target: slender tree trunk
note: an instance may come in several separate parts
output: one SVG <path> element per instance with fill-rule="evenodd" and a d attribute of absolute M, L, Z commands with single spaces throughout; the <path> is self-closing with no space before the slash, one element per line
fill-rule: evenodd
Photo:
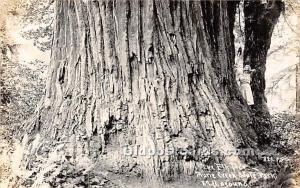
<path fill-rule="evenodd" d="M 1 110 L 0 115 L 4 114 L 5 113 L 5 109 L 4 108 L 6 105 L 6 98 L 5 96 L 6 92 L 4 89 L 4 76 L 3 76 L 7 62 L 7 37 L 6 24 L 6 20 L 2 17 L 0 16 L 0 55 L 0 104 Z"/>
<path fill-rule="evenodd" d="M 297 52 L 298 56 L 298 63 L 296 65 L 296 119 L 299 120 L 300 120 L 300 42 L 298 41 L 297 40 L 298 44 L 298 54 Z M 298 19 L 297 26 L 297 30 L 299 33 L 300 29 L 300 13 L 298 10 L 297 19 Z"/>
<path fill-rule="evenodd" d="M 297 64 L 296 65 L 296 119 L 299 120 L 300 120 L 300 49 L 298 49 L 298 57 L 299 59 Z"/>
<path fill-rule="evenodd" d="M 212 161 L 227 161 L 232 159 L 222 156 L 226 151 L 247 146 L 252 146 L 256 136 L 249 125 L 250 119 L 248 107 L 238 91 L 234 71 L 234 57 L 233 28 L 235 16 L 236 2 L 184 1 L 149 0 L 112 1 L 96 0 L 92 1 L 70 0 L 58 0 L 56 4 L 56 18 L 51 61 L 45 99 L 26 128 L 27 132 L 24 138 L 27 152 L 24 159 L 28 169 L 37 166 L 39 156 L 47 159 L 52 152 L 59 149 L 76 161 L 83 156 L 106 163 L 111 159 L 135 164 L 144 174 L 170 180 L 181 174 L 192 174 L 202 164 Z M 122 152 L 124 146 L 146 148 L 153 148 L 164 150 L 171 147 L 180 150 L 201 151 L 204 147 L 219 150 L 221 154 L 212 158 L 205 158 L 198 154 L 180 155 L 144 156 L 125 156 Z"/>
<path fill-rule="evenodd" d="M 296 116 L 297 120 L 300 120 L 300 85 L 299 87 L 300 83 L 300 54 L 298 55 L 299 57 L 299 61 L 296 65 Z"/>

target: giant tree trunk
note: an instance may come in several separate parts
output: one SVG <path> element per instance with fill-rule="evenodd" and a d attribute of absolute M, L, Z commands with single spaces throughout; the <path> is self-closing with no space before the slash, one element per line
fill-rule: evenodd
<path fill-rule="evenodd" d="M 24 138 L 27 142 L 25 160 L 28 168 L 35 167 L 38 157 L 47 158 L 51 152 L 59 148 L 76 161 L 82 156 L 104 163 L 112 159 L 136 164 L 144 174 L 169 180 L 181 174 L 192 174 L 200 164 L 213 160 L 220 160 L 226 162 L 231 158 L 221 156 L 224 151 L 251 145 L 256 136 L 249 125 L 249 110 L 238 89 L 233 71 L 234 59 L 233 28 L 236 2 L 184 1 L 150 0 L 111 1 L 97 0 L 90 1 L 74 0 L 57 0 L 56 5 L 56 20 L 51 61 L 45 99 L 28 125 L 27 133 Z M 207 146 L 222 153 L 218 156 L 208 159 L 196 154 L 187 156 L 175 155 L 125 157 L 121 147 L 126 146 L 153 147 L 161 150 L 171 147 L 181 150 L 189 149 L 194 152 Z"/>

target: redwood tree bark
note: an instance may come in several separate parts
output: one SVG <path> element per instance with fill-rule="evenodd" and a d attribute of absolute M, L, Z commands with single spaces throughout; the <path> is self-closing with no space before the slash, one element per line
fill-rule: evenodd
<path fill-rule="evenodd" d="M 56 0 L 56 19 L 51 60 L 45 98 L 33 118 L 27 125 L 27 134 L 23 137 L 27 144 L 24 162 L 29 169 L 39 165 L 37 157 L 47 158 L 55 150 L 63 150 L 64 154 L 76 160 L 83 156 L 105 163 L 112 158 L 134 164 L 140 168 L 145 176 L 160 177 L 165 180 L 171 180 L 181 174 L 191 175 L 200 165 L 210 161 L 221 161 L 228 162 L 231 158 L 221 156 L 225 151 L 247 146 L 252 146 L 256 136 L 249 125 L 250 119 L 249 110 L 239 91 L 235 80 L 233 30 L 236 2 L 185 1 L 153 0 L 108 1 L 100 0 L 87 1 L 77 0 Z M 222 152 L 213 158 L 204 158 L 200 155 L 181 156 L 177 154 L 157 156 L 124 156 L 121 149 L 126 146 L 154 147 L 161 150 L 171 147 L 181 150 L 199 151 L 206 146 Z"/>

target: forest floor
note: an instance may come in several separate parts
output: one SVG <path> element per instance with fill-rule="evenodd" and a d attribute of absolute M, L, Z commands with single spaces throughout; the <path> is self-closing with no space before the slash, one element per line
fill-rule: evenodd
<path fill-rule="evenodd" d="M 295 116 L 288 113 L 279 113 L 272 115 L 271 119 L 272 125 L 270 132 L 270 136 L 271 140 L 270 143 L 266 143 L 267 147 L 262 148 L 262 152 L 268 154 L 264 160 L 258 161 L 259 165 L 263 169 L 267 172 L 273 173 L 277 175 L 277 179 L 274 183 L 282 183 L 283 179 L 287 178 L 292 177 L 293 181 L 295 180 L 298 186 L 300 183 L 299 175 L 300 169 L 300 152 L 299 148 L 300 144 L 300 136 L 299 132 L 300 128 L 300 121 L 296 120 Z M 269 179 L 269 181 L 261 182 L 263 181 L 256 181 L 260 186 L 258 187 L 264 187 L 263 184 L 267 182 L 268 186 L 273 179 Z"/>
<path fill-rule="evenodd" d="M 278 184 L 282 184 L 283 180 L 279 180 L 280 176 L 284 176 L 292 172 L 300 172 L 299 164 L 300 154 L 299 146 L 300 142 L 300 136 L 299 132 L 300 126 L 300 122 L 295 120 L 294 116 L 287 113 L 282 113 L 273 115 L 271 120 L 273 125 L 270 131 L 271 143 L 267 143 L 268 147 L 261 148 L 261 153 L 266 153 L 267 157 L 260 160 L 256 160 L 254 164 L 250 165 L 251 168 L 256 169 L 263 173 L 270 173 L 278 175 L 277 181 Z M 117 173 L 106 171 L 100 171 L 95 168 L 91 171 L 86 171 L 82 169 L 76 169 L 65 160 L 65 165 L 61 165 L 61 169 L 58 169 L 57 177 L 54 177 L 53 181 L 58 181 L 70 184 L 78 184 L 78 183 L 84 187 L 87 181 L 94 185 L 89 187 L 141 187 L 139 186 L 148 187 L 162 187 L 162 183 L 155 185 L 152 182 L 145 185 L 145 181 L 138 177 L 133 177 L 127 174 Z M 6 188 L 6 185 L 1 183 L 6 182 L 11 172 L 11 165 L 14 161 L 10 157 L 13 151 L 12 135 L 10 130 L 0 129 L 0 187 L 2 188 Z M 164 184 L 163 187 L 169 188 L 186 187 L 198 187 L 201 185 L 201 181 L 196 179 L 187 179 L 189 178 L 178 181 L 172 183 Z M 274 182 L 274 177 L 269 177 L 271 178 L 250 179 L 252 187 L 270 187 L 271 183 Z M 300 183 L 300 180 L 296 176 L 291 182 L 296 181 Z M 289 169 L 285 167 L 289 165 Z M 182 182 L 186 182 L 184 186 Z"/>

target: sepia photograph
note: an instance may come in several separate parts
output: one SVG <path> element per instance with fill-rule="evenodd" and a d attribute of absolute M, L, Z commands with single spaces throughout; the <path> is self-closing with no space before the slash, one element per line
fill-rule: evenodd
<path fill-rule="evenodd" d="M 300 0 L 0 0 L 0 188 L 291 188 L 300 188 Z"/>

